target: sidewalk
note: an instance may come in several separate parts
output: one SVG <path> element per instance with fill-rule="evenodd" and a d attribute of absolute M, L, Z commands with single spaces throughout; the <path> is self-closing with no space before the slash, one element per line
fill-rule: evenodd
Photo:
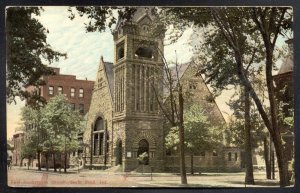
<path fill-rule="evenodd" d="M 83 169 L 78 172 L 75 168 L 69 169 L 67 173 L 59 172 L 53 172 L 53 169 L 46 171 L 38 171 L 36 168 L 28 170 L 25 168 L 18 168 L 14 167 L 13 169 L 8 171 L 8 182 L 15 187 L 33 187 L 39 184 L 39 187 L 200 187 L 213 188 L 236 187 L 245 188 L 244 180 L 245 178 L 245 173 L 205 173 L 193 175 L 187 174 L 188 185 L 184 186 L 180 185 L 180 175 L 172 173 L 148 173 L 122 172 L 118 172 L 116 173 L 103 170 L 93 170 Z M 255 185 L 246 185 L 246 187 L 279 187 L 279 183 L 278 179 L 274 180 L 269 180 L 265 179 L 265 172 L 255 172 L 254 175 L 255 181 Z M 38 182 L 44 180 L 41 186 Z"/>

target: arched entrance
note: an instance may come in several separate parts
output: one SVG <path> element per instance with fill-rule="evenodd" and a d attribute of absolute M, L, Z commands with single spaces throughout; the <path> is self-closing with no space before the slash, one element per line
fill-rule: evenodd
<path fill-rule="evenodd" d="M 145 165 L 148 165 L 149 163 L 149 144 L 147 140 L 145 139 L 143 139 L 139 141 L 139 147 L 137 153 L 138 158 L 141 154 L 142 154 L 146 152 L 148 156 L 146 159 Z M 139 162 L 140 164 L 142 163 L 140 162 Z"/>
<path fill-rule="evenodd" d="M 122 165 L 122 153 L 123 155 L 122 148 L 123 150 L 122 146 L 122 142 L 120 139 L 117 143 L 116 154 L 116 165 Z"/>

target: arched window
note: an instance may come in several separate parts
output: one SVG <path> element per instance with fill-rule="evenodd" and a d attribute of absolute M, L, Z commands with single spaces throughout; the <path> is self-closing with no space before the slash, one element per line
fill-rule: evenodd
<path fill-rule="evenodd" d="M 145 165 L 148 165 L 149 163 L 149 144 L 147 140 L 145 139 L 143 139 L 139 141 L 139 146 L 137 154 L 138 157 L 143 154 L 146 153 L 147 153 L 148 157 L 146 159 Z M 141 165 L 141 162 L 140 163 Z"/>
<path fill-rule="evenodd" d="M 140 47 L 136 50 L 135 55 L 135 56 L 140 57 L 151 59 L 154 59 L 153 50 L 150 48 L 144 47 Z"/>
<path fill-rule="evenodd" d="M 232 161 L 232 155 L 230 151 L 228 154 L 228 161 Z"/>
<path fill-rule="evenodd" d="M 148 31 L 149 33 L 149 29 L 150 29 L 148 25 L 143 25 L 142 27 L 143 31 L 147 33 Z"/>
<path fill-rule="evenodd" d="M 124 58 L 124 47 L 123 46 L 119 48 L 118 51 L 118 59 L 120 59 Z"/>
<path fill-rule="evenodd" d="M 96 121 L 94 128 L 93 135 L 94 141 L 93 146 L 94 148 L 93 155 L 97 156 L 99 155 L 103 155 L 104 153 L 104 135 L 104 121 L 100 116 Z"/>

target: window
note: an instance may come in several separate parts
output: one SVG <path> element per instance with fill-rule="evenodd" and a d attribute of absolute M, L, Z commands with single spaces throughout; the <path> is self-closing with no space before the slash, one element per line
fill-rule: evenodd
<path fill-rule="evenodd" d="M 75 103 L 71 103 L 70 106 L 71 109 L 74 110 L 75 110 Z"/>
<path fill-rule="evenodd" d="M 171 156 L 171 149 L 166 149 L 166 154 L 167 156 Z"/>
<path fill-rule="evenodd" d="M 153 111 L 153 103 L 150 103 L 150 111 Z"/>
<path fill-rule="evenodd" d="M 238 159 L 238 153 L 235 153 L 235 161 L 239 160 Z"/>
<path fill-rule="evenodd" d="M 122 48 L 119 48 L 118 53 L 118 59 L 120 59 L 124 58 L 124 53 L 125 55 L 124 51 L 124 47 L 120 47 Z"/>
<path fill-rule="evenodd" d="M 53 89 L 54 91 L 54 87 L 53 86 L 49 86 L 48 90 L 48 94 L 51 95 L 53 95 L 54 94 Z"/>
<path fill-rule="evenodd" d="M 84 104 L 79 104 L 79 111 L 80 113 L 84 113 Z"/>
<path fill-rule="evenodd" d="M 75 97 L 75 88 L 71 88 L 70 96 L 73 98 Z"/>
<path fill-rule="evenodd" d="M 203 152 L 200 152 L 200 156 L 206 157 L 205 156 L 205 151 L 201 151 Z"/>
<path fill-rule="evenodd" d="M 135 55 L 135 56 L 140 57 L 152 59 L 154 58 L 153 51 L 151 48 L 144 47 L 140 47 L 136 50 Z"/>
<path fill-rule="evenodd" d="M 63 88 L 64 87 L 60 86 L 58 88 L 58 94 L 63 94 Z"/>
<path fill-rule="evenodd" d="M 103 144 L 107 143 L 107 140 L 104 140 L 104 120 L 100 117 L 99 117 L 96 122 L 94 128 L 93 133 L 94 137 L 93 148 L 93 155 L 97 156 L 99 155 L 103 155 L 105 153 L 103 148 L 104 148 Z"/>
<path fill-rule="evenodd" d="M 143 25 L 142 28 L 144 32 L 149 32 L 149 26 L 145 25 Z"/>
<path fill-rule="evenodd" d="M 228 154 L 228 161 L 232 161 L 232 155 L 230 151 Z"/>
<path fill-rule="evenodd" d="M 218 156 L 217 151 L 215 150 L 213 150 L 213 156 Z"/>
<path fill-rule="evenodd" d="M 79 91 L 79 97 L 82 98 L 84 97 L 84 92 L 83 88 L 80 88 Z"/>
<path fill-rule="evenodd" d="M 192 89 L 196 89 L 196 87 L 195 83 L 190 83 L 189 88 Z"/>
<path fill-rule="evenodd" d="M 103 78 L 99 78 L 98 81 L 98 88 L 101 88 L 103 85 Z"/>

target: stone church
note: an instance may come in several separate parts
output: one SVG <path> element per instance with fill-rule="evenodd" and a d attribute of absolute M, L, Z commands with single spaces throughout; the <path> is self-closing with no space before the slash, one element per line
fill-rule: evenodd
<path fill-rule="evenodd" d="M 149 155 L 147 164 L 152 167 L 155 171 L 163 171 L 177 169 L 179 165 L 179 157 L 167 155 L 164 146 L 164 141 L 165 135 L 163 127 L 164 122 L 165 122 L 155 95 L 160 95 L 164 92 L 162 80 L 164 75 L 164 65 L 162 56 L 164 48 L 163 46 L 164 34 L 163 27 L 158 24 L 152 14 L 146 8 L 138 8 L 131 21 L 129 22 L 119 20 L 113 33 L 114 43 L 114 63 L 107 62 L 101 57 L 98 69 L 89 111 L 87 117 L 87 125 L 85 130 L 83 139 L 84 143 L 84 151 L 83 155 L 85 167 L 97 169 L 104 169 L 117 166 L 123 171 L 132 171 L 138 169 L 140 165 L 138 158 L 141 154 L 145 152 Z M 197 76 L 192 64 L 189 63 L 181 65 L 179 72 L 180 81 L 184 82 L 185 88 L 196 94 L 192 98 L 193 102 L 201 104 L 207 111 L 209 116 L 214 123 L 225 123 L 224 119 L 218 107 L 214 101 L 208 102 L 207 101 L 211 94 L 201 76 Z M 208 152 L 205 157 L 198 156 L 194 162 L 195 166 L 199 166 L 215 167 L 221 165 L 228 164 L 232 167 L 240 168 L 240 151 L 236 148 L 224 148 L 219 153 L 213 152 Z M 224 159 L 228 160 L 230 154 L 230 163 L 224 162 Z"/>

